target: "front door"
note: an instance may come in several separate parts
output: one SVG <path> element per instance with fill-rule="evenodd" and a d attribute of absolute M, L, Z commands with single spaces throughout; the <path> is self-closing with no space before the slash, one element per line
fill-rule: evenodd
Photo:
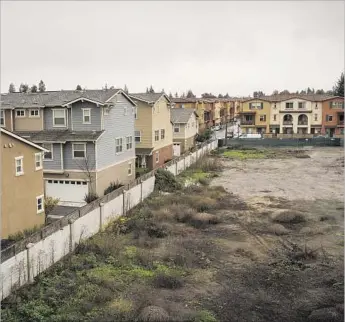
<path fill-rule="evenodd" d="M 173 146 L 173 155 L 176 156 L 180 156 L 181 154 L 181 147 L 180 143 L 174 143 Z"/>

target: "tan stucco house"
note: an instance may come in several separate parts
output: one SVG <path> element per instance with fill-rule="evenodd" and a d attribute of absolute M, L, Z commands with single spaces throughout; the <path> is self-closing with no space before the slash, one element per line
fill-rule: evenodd
<path fill-rule="evenodd" d="M 168 96 L 164 93 L 134 93 L 129 95 L 136 105 L 135 122 L 135 151 L 137 159 L 136 163 L 136 167 L 154 169 L 172 159 L 173 155 L 172 125 L 170 121 L 171 106 L 172 104 Z"/>
<path fill-rule="evenodd" d="M 171 111 L 171 121 L 173 125 L 173 150 L 174 156 L 179 156 L 187 151 L 195 145 L 195 138 L 198 132 L 198 114 L 191 109 L 179 108 L 172 108 Z"/>
<path fill-rule="evenodd" d="M 1 148 L 1 239 L 6 239 L 10 235 L 14 234 L 21 231 L 43 225 L 45 221 L 44 202 L 43 160 L 43 152 L 49 152 L 36 144 L 19 136 L 1 127 L 0 143 Z"/>

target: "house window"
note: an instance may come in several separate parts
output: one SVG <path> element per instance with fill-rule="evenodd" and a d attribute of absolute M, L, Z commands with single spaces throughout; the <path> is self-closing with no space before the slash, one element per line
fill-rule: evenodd
<path fill-rule="evenodd" d="M 20 110 L 16 110 L 16 118 L 21 118 L 25 117 L 25 110 L 21 109 Z"/>
<path fill-rule="evenodd" d="M 293 109 L 293 102 L 287 102 L 286 105 L 286 109 Z"/>
<path fill-rule="evenodd" d="M 132 174 L 132 164 L 130 161 L 128 164 L 128 176 L 131 176 Z"/>
<path fill-rule="evenodd" d="M 83 113 L 83 124 L 91 124 L 91 109 L 89 108 L 85 109 L 82 109 Z"/>
<path fill-rule="evenodd" d="M 165 129 L 161 129 L 161 140 L 164 140 L 165 138 Z"/>
<path fill-rule="evenodd" d="M 15 170 L 16 176 L 20 176 L 24 174 L 23 163 L 23 156 L 20 156 L 15 158 Z"/>
<path fill-rule="evenodd" d="M 5 114 L 4 110 L 0 110 L 0 126 L 5 126 Z"/>
<path fill-rule="evenodd" d="M 73 154 L 73 158 L 76 159 L 81 159 L 86 157 L 86 144 L 84 143 L 73 143 L 72 146 Z"/>
<path fill-rule="evenodd" d="M 35 153 L 35 170 L 38 170 L 42 169 L 42 153 Z"/>
<path fill-rule="evenodd" d="M 62 109 L 54 109 L 53 112 L 53 126 L 56 127 L 65 127 L 66 125 L 66 110 Z"/>
<path fill-rule="evenodd" d="M 43 212 L 44 210 L 44 196 L 42 195 L 37 197 L 36 197 L 37 213 L 38 214 Z"/>
<path fill-rule="evenodd" d="M 278 115 L 273 115 L 273 120 L 276 121 L 276 116 Z"/>
<path fill-rule="evenodd" d="M 124 115 L 127 115 L 127 107 L 124 107 Z"/>
<path fill-rule="evenodd" d="M 318 104 L 316 102 L 315 109 L 318 109 Z"/>
<path fill-rule="evenodd" d="M 140 141 L 141 143 L 141 131 L 135 131 L 135 142 L 139 143 Z"/>
<path fill-rule="evenodd" d="M 265 122 L 266 120 L 266 115 L 260 115 L 260 121 Z"/>
<path fill-rule="evenodd" d="M 159 141 L 159 130 L 156 130 L 155 133 L 155 141 Z"/>
<path fill-rule="evenodd" d="M 179 124 L 175 124 L 174 127 L 174 133 L 179 133 L 180 131 L 180 125 Z"/>
<path fill-rule="evenodd" d="M 29 116 L 29 117 L 34 118 L 36 118 L 40 117 L 40 110 L 38 109 L 32 109 L 28 112 L 30 113 Z"/>
<path fill-rule="evenodd" d="M 159 161 L 159 152 L 158 150 L 155 154 L 155 160 L 157 164 Z"/>
<path fill-rule="evenodd" d="M 181 108 L 185 108 L 185 105 L 183 104 L 181 104 Z"/>
<path fill-rule="evenodd" d="M 121 153 L 123 150 L 123 139 L 121 138 L 116 138 L 116 153 Z"/>
<path fill-rule="evenodd" d="M 47 144 L 42 144 L 42 147 L 50 152 L 44 152 L 44 157 L 42 158 L 46 161 L 47 160 L 53 160 L 53 148 L 52 144 L 51 144 L 45 143 Z"/>
<path fill-rule="evenodd" d="M 132 136 L 127 136 L 126 139 L 126 146 L 127 150 L 133 149 L 132 148 L 132 143 L 133 139 L 132 141 Z"/>
<path fill-rule="evenodd" d="M 305 102 L 299 102 L 298 104 L 298 108 L 301 109 L 305 108 Z"/>
<path fill-rule="evenodd" d="M 318 114 L 314 114 L 314 121 L 317 121 L 318 119 Z"/>
<path fill-rule="evenodd" d="M 138 111 L 137 107 L 134 107 L 134 115 L 135 119 L 138 119 Z"/>
<path fill-rule="evenodd" d="M 274 109 L 276 109 L 276 102 L 274 105 Z"/>
<path fill-rule="evenodd" d="M 333 120 L 333 116 L 331 115 L 326 115 L 326 120 L 327 122 L 331 122 Z"/>

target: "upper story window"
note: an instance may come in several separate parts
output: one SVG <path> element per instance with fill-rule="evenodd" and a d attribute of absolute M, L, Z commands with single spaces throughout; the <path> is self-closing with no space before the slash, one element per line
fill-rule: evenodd
<path fill-rule="evenodd" d="M 34 118 L 39 118 L 40 116 L 40 110 L 38 109 L 31 109 L 29 112 L 29 117 Z"/>
<path fill-rule="evenodd" d="M 15 174 L 16 176 L 20 176 L 24 174 L 23 161 L 23 156 L 20 156 L 15 158 Z"/>
<path fill-rule="evenodd" d="M 174 133 L 179 133 L 180 131 L 180 125 L 178 124 L 174 124 Z"/>
<path fill-rule="evenodd" d="M 293 102 L 286 102 L 285 107 L 287 109 L 293 109 Z"/>
<path fill-rule="evenodd" d="M 136 107 L 135 106 L 133 110 L 134 114 L 134 118 L 137 119 L 138 119 L 138 108 Z"/>
<path fill-rule="evenodd" d="M 274 114 L 273 116 L 273 120 L 276 121 L 276 116 L 278 115 Z"/>
<path fill-rule="evenodd" d="M 56 127 L 65 127 L 66 125 L 66 110 L 64 109 L 53 109 L 53 126 Z"/>
<path fill-rule="evenodd" d="M 21 109 L 20 110 L 16 110 L 16 115 L 15 113 L 16 118 L 21 118 L 25 117 L 25 110 Z"/>
<path fill-rule="evenodd" d="M 76 159 L 84 159 L 86 156 L 86 144 L 84 143 L 74 143 L 72 144 L 73 158 Z"/>
<path fill-rule="evenodd" d="M 132 175 L 132 162 L 129 162 L 128 165 L 128 171 L 127 169 L 128 173 L 128 176 Z"/>
<path fill-rule="evenodd" d="M 331 108 L 335 108 L 344 109 L 344 102 L 340 102 L 332 101 L 334 102 L 330 102 L 330 106 Z"/>
<path fill-rule="evenodd" d="M 0 110 L 0 126 L 5 126 L 5 112 L 4 110 Z"/>
<path fill-rule="evenodd" d="M 266 115 L 260 115 L 260 121 L 265 122 L 266 120 Z"/>
<path fill-rule="evenodd" d="M 253 102 L 249 104 L 249 109 L 263 109 L 263 103 L 259 102 Z"/>
<path fill-rule="evenodd" d="M 164 140 L 165 138 L 165 129 L 161 129 L 161 139 Z"/>
<path fill-rule="evenodd" d="M 42 153 L 35 153 L 35 170 L 41 170 L 42 168 Z"/>
<path fill-rule="evenodd" d="M 83 115 L 83 124 L 91 124 L 91 109 L 89 108 L 84 108 L 86 109 L 82 109 Z"/>
<path fill-rule="evenodd" d="M 155 137 L 155 141 L 159 141 L 159 130 L 156 130 L 154 133 Z"/>
<path fill-rule="evenodd" d="M 333 121 L 333 115 L 326 115 L 326 122 L 330 122 Z"/>
<path fill-rule="evenodd" d="M 140 141 L 141 143 L 141 131 L 135 131 L 135 142 L 139 143 Z"/>
<path fill-rule="evenodd" d="M 115 141 L 116 149 L 116 153 L 121 153 L 123 150 L 123 138 L 116 138 Z"/>
<path fill-rule="evenodd" d="M 301 109 L 305 108 L 305 102 L 298 102 L 298 108 Z"/>
<path fill-rule="evenodd" d="M 132 136 L 127 136 L 126 139 L 126 149 L 128 150 L 132 149 L 132 146 L 133 140 Z"/>
<path fill-rule="evenodd" d="M 44 157 L 42 158 L 46 161 L 53 160 L 53 145 L 50 143 L 46 143 L 42 144 L 42 147 L 50 152 L 44 152 Z"/>
<path fill-rule="evenodd" d="M 318 119 L 318 114 L 314 114 L 314 121 L 317 121 Z"/>

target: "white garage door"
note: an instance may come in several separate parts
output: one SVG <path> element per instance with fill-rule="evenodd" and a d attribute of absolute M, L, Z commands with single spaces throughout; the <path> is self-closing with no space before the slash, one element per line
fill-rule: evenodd
<path fill-rule="evenodd" d="M 174 143 L 173 146 L 173 152 L 174 156 L 180 156 L 181 152 L 181 148 L 180 143 Z"/>
<path fill-rule="evenodd" d="M 60 199 L 60 202 L 67 202 L 84 203 L 84 198 L 88 191 L 88 183 L 85 181 L 63 180 L 45 180 L 45 190 L 46 196 L 52 197 Z"/>

